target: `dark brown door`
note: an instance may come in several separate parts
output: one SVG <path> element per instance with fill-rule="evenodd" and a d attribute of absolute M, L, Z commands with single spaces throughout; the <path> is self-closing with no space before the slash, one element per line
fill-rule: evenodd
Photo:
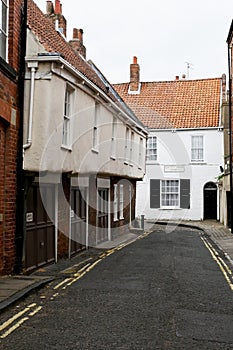
<path fill-rule="evenodd" d="M 71 254 L 74 254 L 78 252 L 84 248 L 86 244 L 86 208 L 87 210 L 86 203 L 86 193 L 87 193 L 86 189 L 72 188 L 71 191 Z"/>
<path fill-rule="evenodd" d="M 109 190 L 104 188 L 100 188 L 102 189 L 98 189 L 98 203 L 97 222 L 97 243 L 108 240 L 108 200 Z"/>
<path fill-rule="evenodd" d="M 26 218 L 26 230 L 25 253 L 25 266 L 27 270 L 35 268 L 39 266 L 44 265 L 55 260 L 55 239 L 54 216 L 54 200 L 55 198 L 53 185 L 32 184 L 29 189 L 26 203 L 27 207 Z"/>

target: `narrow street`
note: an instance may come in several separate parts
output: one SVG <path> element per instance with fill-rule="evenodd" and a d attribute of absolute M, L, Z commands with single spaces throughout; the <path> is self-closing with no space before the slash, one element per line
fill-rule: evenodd
<path fill-rule="evenodd" d="M 102 254 L 94 263 L 89 262 L 66 275 L 34 293 L 0 315 L 0 348 L 6 350 L 33 350 L 94 349 L 98 350 L 111 349 L 128 350 L 183 349 L 210 350 L 233 349 L 233 293 L 231 272 L 224 257 L 217 254 L 215 248 L 200 231 L 193 229 L 155 225 L 155 231 L 123 247 Z"/>

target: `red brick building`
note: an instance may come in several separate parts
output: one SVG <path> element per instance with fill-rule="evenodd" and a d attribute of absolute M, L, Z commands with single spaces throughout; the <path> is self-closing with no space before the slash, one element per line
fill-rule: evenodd
<path fill-rule="evenodd" d="M 0 0 L 0 5 L 2 20 L 0 23 L 0 115 L 0 275 L 6 274 L 12 272 L 15 264 L 16 254 L 15 250 L 17 201 L 17 164 L 20 169 L 20 156 L 17 155 L 19 136 L 21 108 L 20 103 L 22 100 L 19 95 L 22 73 L 20 69 L 22 55 L 24 48 L 24 36 L 22 30 L 22 23 L 23 5 L 21 0 Z M 23 93 L 23 88 L 20 92 Z"/>

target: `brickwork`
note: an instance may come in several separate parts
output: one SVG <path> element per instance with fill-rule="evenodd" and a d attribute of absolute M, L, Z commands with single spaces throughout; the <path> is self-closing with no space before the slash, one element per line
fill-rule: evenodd
<path fill-rule="evenodd" d="M 12 273 L 15 261 L 15 244 L 16 222 L 16 171 L 17 149 L 18 138 L 19 116 L 19 111 L 18 107 L 19 101 L 18 95 L 17 76 L 19 69 L 20 44 L 21 0 L 11 0 L 9 1 L 8 56 L 8 63 L 0 59 L 0 275 Z"/>

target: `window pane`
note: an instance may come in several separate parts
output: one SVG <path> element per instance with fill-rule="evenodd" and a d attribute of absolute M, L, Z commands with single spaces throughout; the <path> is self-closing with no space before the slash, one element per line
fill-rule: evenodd
<path fill-rule="evenodd" d="M 67 89 L 65 97 L 65 110 L 64 112 L 65 116 L 70 116 L 70 93 Z"/>
<path fill-rule="evenodd" d="M 7 46 L 7 15 L 8 13 L 7 4 L 6 0 L 0 0 L 0 56 L 4 59 L 6 60 Z"/>
<path fill-rule="evenodd" d="M 203 161 L 204 157 L 203 142 L 203 136 L 192 136 L 192 141 L 191 156 L 191 160 L 196 161 Z"/>
<path fill-rule="evenodd" d="M 0 32 L 0 55 L 2 58 L 6 60 L 6 44 L 7 40 L 5 35 L 4 34 Z"/>
<path fill-rule="evenodd" d="M 149 137 L 147 141 L 147 152 L 146 156 L 147 160 L 157 160 L 157 138 L 153 136 L 151 137 Z"/>
<path fill-rule="evenodd" d="M 69 120 L 65 118 L 63 124 L 63 137 L 62 142 L 64 145 L 68 145 L 68 131 L 69 133 L 68 126 Z"/>
<path fill-rule="evenodd" d="M 7 31 L 7 6 L 3 4 L 2 7 L 2 19 L 1 28 L 5 34 Z"/>
<path fill-rule="evenodd" d="M 162 206 L 171 207 L 178 207 L 179 205 L 179 180 L 162 180 L 161 185 L 161 200 Z"/>

